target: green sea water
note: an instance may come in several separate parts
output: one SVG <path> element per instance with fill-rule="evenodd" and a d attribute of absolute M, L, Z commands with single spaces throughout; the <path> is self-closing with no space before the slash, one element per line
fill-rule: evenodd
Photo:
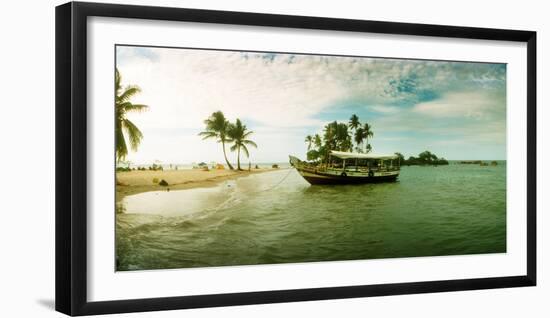
<path fill-rule="evenodd" d="M 454 163 L 448 166 L 430 167 L 411 166 L 402 168 L 398 181 L 391 183 L 356 185 L 311 186 L 292 168 L 252 175 L 223 183 L 216 187 L 175 191 L 149 192 L 125 197 L 118 205 L 116 217 L 116 270 L 131 270 L 306 262 L 406 257 L 453 255 L 506 252 L 506 163 L 500 160 L 498 166 L 465 165 Z"/>

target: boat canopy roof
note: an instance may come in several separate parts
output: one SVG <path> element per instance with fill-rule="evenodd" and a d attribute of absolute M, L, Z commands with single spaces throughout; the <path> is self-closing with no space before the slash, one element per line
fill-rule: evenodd
<path fill-rule="evenodd" d="M 384 160 L 397 159 L 398 157 L 397 155 L 393 154 L 386 154 L 364 153 L 355 153 L 349 152 L 335 151 L 331 151 L 330 154 L 335 157 L 337 157 L 341 159 L 375 159 Z"/>

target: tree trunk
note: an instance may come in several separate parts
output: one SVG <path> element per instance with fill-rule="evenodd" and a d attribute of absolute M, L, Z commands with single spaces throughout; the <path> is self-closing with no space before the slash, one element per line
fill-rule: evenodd
<path fill-rule="evenodd" d="M 227 164 L 230 170 L 234 170 L 233 166 L 230 164 L 227 158 L 226 153 L 225 147 L 225 143 L 226 142 L 222 141 L 222 145 L 224 157 Z"/>
<path fill-rule="evenodd" d="M 237 157 L 238 161 L 237 162 L 238 166 L 238 170 L 241 170 L 240 163 L 240 146 L 238 146 L 238 159 Z"/>

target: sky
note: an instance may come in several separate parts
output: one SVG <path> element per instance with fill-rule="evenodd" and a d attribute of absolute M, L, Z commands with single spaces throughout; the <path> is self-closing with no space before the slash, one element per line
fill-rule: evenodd
<path fill-rule="evenodd" d="M 146 104 L 150 108 L 145 112 L 128 114 L 128 118 L 140 128 L 144 137 L 137 152 L 129 151 L 128 160 L 135 163 L 150 163 L 158 159 L 164 163 L 224 162 L 221 145 L 212 140 L 202 140 L 198 133 L 204 130 L 204 121 L 211 113 L 221 110 L 232 123 L 238 118 L 253 132 L 251 139 L 259 145 L 257 149 L 250 148 L 250 162 L 286 162 L 289 154 L 305 159 L 307 148 L 305 136 L 321 133 L 324 125 L 335 120 L 347 123 L 352 114 L 356 114 L 362 123 L 370 123 L 374 135 L 370 142 L 375 153 L 389 153 L 400 152 L 407 157 L 429 150 L 438 156 L 453 160 L 466 159 L 497 160 L 506 158 L 506 64 L 500 64 L 312 55 L 190 49 L 116 46 L 116 66 L 122 75 L 122 85 L 138 85 L 143 91 L 132 99 L 133 103 Z M 236 161 L 236 155 L 227 149 L 230 161 Z"/>

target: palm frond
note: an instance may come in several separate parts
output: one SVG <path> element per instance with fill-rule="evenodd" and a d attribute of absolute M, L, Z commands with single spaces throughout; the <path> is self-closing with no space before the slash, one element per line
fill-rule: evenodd
<path fill-rule="evenodd" d="M 218 138 L 219 134 L 213 131 L 204 131 L 202 132 L 201 132 L 197 135 L 204 137 L 201 139 L 205 140 L 211 138 Z"/>
<path fill-rule="evenodd" d="M 133 104 L 129 102 L 127 102 L 122 104 L 123 107 L 126 112 L 140 112 L 147 111 L 149 107 L 147 105 L 139 104 Z"/>
<path fill-rule="evenodd" d="M 138 93 L 142 91 L 141 90 L 138 86 L 134 85 L 130 85 L 125 88 L 124 92 L 118 96 L 117 97 L 117 101 L 120 102 L 124 102 L 129 101 L 129 99 Z"/>
<path fill-rule="evenodd" d="M 243 140 L 242 143 L 244 145 L 250 145 L 254 147 L 254 148 L 258 148 L 257 144 L 253 141 L 249 140 Z"/>
<path fill-rule="evenodd" d="M 116 157 L 117 161 L 119 161 L 124 160 L 128 153 L 126 142 L 122 131 L 122 127 L 121 126 L 117 124 L 115 127 L 115 139 Z"/>
<path fill-rule="evenodd" d="M 115 73 L 115 88 L 116 96 L 119 96 L 119 92 L 121 88 L 120 81 L 121 83 L 121 76 L 119 72 L 118 68 L 116 68 Z"/>
<path fill-rule="evenodd" d="M 129 120 L 124 118 L 123 122 L 123 126 L 126 131 L 128 135 L 128 137 L 132 150 L 137 151 L 137 149 L 143 137 L 143 135 L 141 131 Z"/>
<path fill-rule="evenodd" d="M 242 146 L 241 144 L 241 148 L 243 152 L 246 156 L 248 159 L 249 155 L 249 152 L 247 147 L 243 144 Z"/>
<path fill-rule="evenodd" d="M 246 131 L 246 126 L 243 126 L 243 131 L 244 131 L 246 132 L 242 135 L 243 139 L 247 138 L 248 137 L 255 132 L 251 131 Z"/>

